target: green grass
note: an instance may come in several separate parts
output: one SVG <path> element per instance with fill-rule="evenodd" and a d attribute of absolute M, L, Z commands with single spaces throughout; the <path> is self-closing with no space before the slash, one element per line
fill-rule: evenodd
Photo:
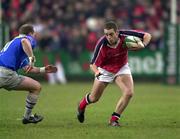
<path fill-rule="evenodd" d="M 34 110 L 36 112 L 43 115 L 45 118 L 41 123 L 37 124 L 23 125 L 20 120 L 24 112 L 24 106 L 26 94 L 27 93 L 15 91 L 9 92 L 2 89 L 0 91 L 0 139 L 66 139 L 136 139 L 180 139 L 180 87 L 174 86 L 168 86 L 157 84 L 135 84 L 135 94 L 130 104 L 127 108 L 120 120 L 122 127 L 110 127 L 107 125 L 109 118 L 115 107 L 117 101 L 121 94 L 121 93 L 117 86 L 113 85 L 109 85 L 105 91 L 101 99 L 98 103 L 89 106 L 86 112 L 86 121 L 82 124 L 77 122 L 76 115 L 76 107 L 78 102 L 85 94 L 85 92 L 91 90 L 91 83 L 70 83 L 66 85 L 55 85 L 51 86 L 44 83 L 40 98 Z"/>

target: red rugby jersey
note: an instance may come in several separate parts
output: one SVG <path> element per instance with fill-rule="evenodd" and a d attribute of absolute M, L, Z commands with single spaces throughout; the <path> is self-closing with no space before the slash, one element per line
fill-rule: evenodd
<path fill-rule="evenodd" d="M 91 61 L 91 64 L 94 64 L 98 67 L 100 67 L 108 71 L 113 73 L 117 73 L 120 69 L 121 68 L 128 62 L 128 49 L 125 47 L 123 47 L 125 37 L 128 36 L 135 36 L 140 38 L 143 39 L 144 33 L 145 32 L 140 32 L 133 30 L 120 30 L 119 33 L 119 40 L 116 46 L 117 47 L 110 47 L 107 40 L 105 36 L 102 36 L 98 41 L 95 48 L 93 57 Z"/>

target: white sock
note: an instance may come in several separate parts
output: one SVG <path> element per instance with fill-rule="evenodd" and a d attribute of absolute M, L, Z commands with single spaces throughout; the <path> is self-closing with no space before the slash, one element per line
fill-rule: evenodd
<path fill-rule="evenodd" d="M 32 94 L 28 94 L 27 98 L 26 99 L 26 104 L 24 116 L 26 119 L 30 119 L 29 118 L 31 115 L 32 110 L 36 103 L 38 98 L 38 95 Z"/>

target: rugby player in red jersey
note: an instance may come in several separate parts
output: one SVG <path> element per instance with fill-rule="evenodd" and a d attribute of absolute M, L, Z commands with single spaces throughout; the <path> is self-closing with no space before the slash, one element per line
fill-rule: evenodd
<path fill-rule="evenodd" d="M 99 39 L 97 43 L 94 51 L 94 55 L 90 64 L 90 68 L 94 73 L 95 77 L 93 86 L 91 92 L 87 94 L 86 95 L 80 102 L 78 106 L 78 110 L 77 117 L 79 121 L 79 122 L 83 123 L 85 118 L 84 113 L 85 115 L 85 110 L 87 105 L 97 102 L 100 98 L 108 84 L 114 81 L 121 90 L 122 91 L 122 95 L 117 103 L 116 107 L 110 118 L 109 123 L 109 125 L 114 126 L 118 126 L 120 125 L 118 121 L 123 112 L 124 111 L 133 95 L 134 91 L 133 79 L 132 77 L 130 68 L 128 64 L 128 50 L 136 50 L 144 48 L 149 43 L 151 39 L 151 35 L 148 33 L 144 32 L 140 32 L 132 30 L 118 30 L 117 25 L 115 22 L 111 21 L 106 23 L 105 22 L 104 31 L 104 36 L 103 36 Z M 136 45 L 131 47 L 131 48 L 124 46 L 124 41 L 126 36 L 133 36 L 138 37 L 142 40 L 138 41 L 137 41 Z"/>

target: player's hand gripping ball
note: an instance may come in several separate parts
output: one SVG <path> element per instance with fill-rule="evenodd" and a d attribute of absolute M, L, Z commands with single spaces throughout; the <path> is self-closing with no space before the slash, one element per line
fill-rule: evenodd
<path fill-rule="evenodd" d="M 127 36 L 124 41 L 124 43 L 125 47 L 126 47 L 130 50 L 137 50 L 141 48 L 144 48 L 144 44 L 142 42 L 140 38 L 133 36 Z"/>

